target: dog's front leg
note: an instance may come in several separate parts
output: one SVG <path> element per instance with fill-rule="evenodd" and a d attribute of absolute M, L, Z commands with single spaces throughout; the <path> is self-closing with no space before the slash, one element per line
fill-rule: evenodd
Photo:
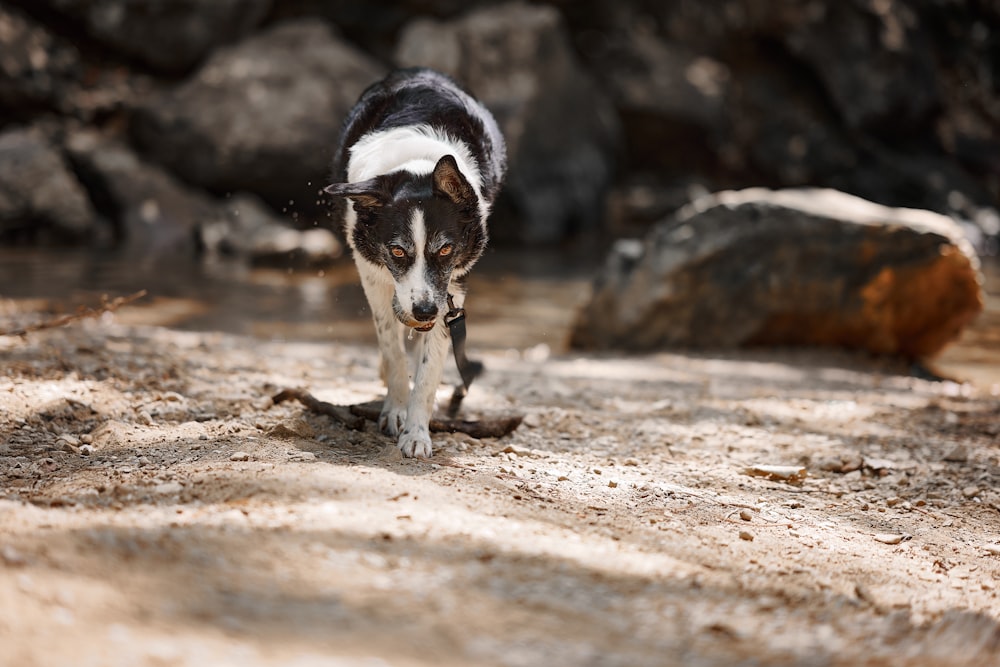
<path fill-rule="evenodd" d="M 380 367 L 382 378 L 387 387 L 387 393 L 378 422 L 380 430 L 387 435 L 394 437 L 398 436 L 403 427 L 407 411 L 407 404 L 410 391 L 409 386 L 408 364 L 402 339 L 403 325 L 396 319 L 392 306 L 393 291 L 391 283 L 385 284 L 381 281 L 373 280 L 362 273 L 362 283 L 372 311 L 380 354 Z"/>
<path fill-rule="evenodd" d="M 413 390 L 410 395 L 405 424 L 397 442 L 404 456 L 430 457 L 432 453 L 432 444 L 428 425 L 434 408 L 436 392 L 440 384 L 449 341 L 448 331 L 443 322 L 439 322 L 433 329 L 421 335 L 417 346 L 416 367 Z"/>

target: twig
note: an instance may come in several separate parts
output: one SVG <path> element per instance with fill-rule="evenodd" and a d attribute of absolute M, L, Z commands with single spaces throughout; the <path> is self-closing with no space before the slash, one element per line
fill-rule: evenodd
<path fill-rule="evenodd" d="M 24 337 L 29 333 L 61 327 L 85 319 L 98 317 L 106 313 L 110 313 L 147 295 L 147 290 L 141 290 L 133 294 L 108 301 L 106 296 L 102 297 L 103 302 L 101 306 L 96 308 L 89 308 L 81 305 L 76 313 L 41 322 L 18 329 L 8 330 L 0 330 L 0 336 L 17 337 Z"/>
<path fill-rule="evenodd" d="M 319 400 L 303 389 L 285 389 L 272 397 L 273 404 L 277 404 L 289 400 L 296 400 L 303 404 L 311 411 L 328 416 L 353 430 L 359 430 L 363 428 L 365 423 L 364 417 L 354 415 L 348 406 L 340 406 Z"/>

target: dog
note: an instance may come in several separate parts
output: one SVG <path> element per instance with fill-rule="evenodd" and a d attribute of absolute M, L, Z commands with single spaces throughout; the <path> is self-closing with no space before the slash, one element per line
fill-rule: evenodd
<path fill-rule="evenodd" d="M 506 145 L 493 115 L 449 77 L 427 68 L 410 68 L 395 71 L 365 90 L 344 123 L 333 164 L 333 184 L 323 190 L 334 197 L 335 217 L 341 214 L 345 237 L 351 249 L 373 317 L 381 359 L 381 374 L 388 388 L 379 419 L 381 432 L 396 438 L 404 457 L 429 457 L 433 454 L 429 425 L 448 350 L 449 332 L 444 320 L 451 300 L 461 309 L 465 295 L 464 278 L 483 253 L 488 241 L 487 220 L 506 173 Z M 411 385 L 403 338 L 419 331 Z"/>

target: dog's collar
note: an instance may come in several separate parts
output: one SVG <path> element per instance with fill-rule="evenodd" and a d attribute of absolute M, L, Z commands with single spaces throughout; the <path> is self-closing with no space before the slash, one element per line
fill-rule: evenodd
<path fill-rule="evenodd" d="M 455 388 L 448 409 L 449 418 L 455 418 L 472 381 L 483 371 L 483 364 L 478 361 L 472 361 L 467 358 L 465 350 L 466 332 L 465 316 L 466 312 L 464 308 L 456 307 L 453 295 L 449 294 L 447 301 L 449 310 L 444 319 L 449 331 L 452 341 L 452 346 L 455 360 L 462 383 Z"/>

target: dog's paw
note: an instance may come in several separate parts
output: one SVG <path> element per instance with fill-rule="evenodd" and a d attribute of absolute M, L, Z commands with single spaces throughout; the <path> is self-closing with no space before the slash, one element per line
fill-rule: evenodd
<path fill-rule="evenodd" d="M 399 435 L 398 446 L 405 457 L 414 457 L 429 458 L 432 454 L 432 444 L 430 434 L 426 427 L 420 428 L 406 429 Z"/>
<path fill-rule="evenodd" d="M 394 437 L 400 434 L 403 428 L 407 412 L 406 406 L 395 406 L 386 402 L 380 414 L 378 423 L 380 431 L 386 435 Z"/>

